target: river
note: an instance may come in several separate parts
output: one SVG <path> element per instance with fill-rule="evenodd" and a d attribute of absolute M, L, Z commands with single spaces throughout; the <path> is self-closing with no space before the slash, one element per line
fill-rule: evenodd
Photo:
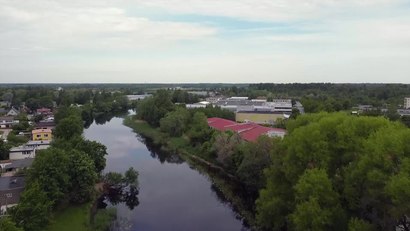
<path fill-rule="evenodd" d="M 139 205 L 132 210 L 123 204 L 114 205 L 117 209 L 117 219 L 119 226 L 116 230 L 147 231 L 167 231 L 174 230 L 183 231 L 238 230 L 248 230 L 243 224 L 241 219 L 233 210 L 228 202 L 216 191 L 208 177 L 191 167 L 177 155 L 170 155 L 155 151 L 149 148 L 137 134 L 122 124 L 123 119 L 116 117 L 102 125 L 94 123 L 83 133 L 87 139 L 98 141 L 107 146 L 108 153 L 105 172 L 114 171 L 123 173 L 131 166 L 139 172 Z"/>

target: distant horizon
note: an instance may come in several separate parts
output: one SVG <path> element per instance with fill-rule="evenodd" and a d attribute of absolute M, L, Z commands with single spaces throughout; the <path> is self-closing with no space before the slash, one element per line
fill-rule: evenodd
<path fill-rule="evenodd" d="M 104 84 L 111 85 L 119 84 L 130 85 L 185 85 L 183 84 L 190 85 L 197 85 L 206 84 L 219 85 L 217 84 L 224 85 L 224 84 L 231 85 L 242 85 L 263 84 L 284 84 L 282 85 L 289 84 L 333 84 L 338 85 L 342 84 L 361 85 L 366 85 L 366 84 L 370 85 L 374 84 L 375 85 L 410 85 L 410 83 L 382 82 L 280 82 L 282 83 L 276 82 L 249 82 L 245 83 L 235 82 L 154 82 L 150 83 L 132 82 L 27 82 L 23 83 L 15 82 L 5 82 L 0 84 L 11 85 L 39 85 L 43 84 L 48 85 L 60 85 L 58 84 L 67 85 L 77 85 L 81 84 L 100 85 Z"/>

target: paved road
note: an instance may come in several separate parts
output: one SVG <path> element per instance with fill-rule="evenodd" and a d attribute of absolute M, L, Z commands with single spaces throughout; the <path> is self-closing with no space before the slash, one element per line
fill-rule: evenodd
<path fill-rule="evenodd" d="M 2 140 L 7 139 L 8 135 L 12 130 L 13 129 L 0 129 L 1 132 L 2 130 L 3 134 L 2 133 L 1 138 L 4 139 Z"/>

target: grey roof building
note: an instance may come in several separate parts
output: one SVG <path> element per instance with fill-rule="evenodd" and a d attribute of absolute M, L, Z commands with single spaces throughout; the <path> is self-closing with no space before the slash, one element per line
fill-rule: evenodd
<path fill-rule="evenodd" d="M 6 212 L 7 208 L 17 205 L 20 200 L 21 193 L 24 191 L 25 184 L 25 180 L 24 177 L 0 177 L 0 214 L 4 214 Z"/>

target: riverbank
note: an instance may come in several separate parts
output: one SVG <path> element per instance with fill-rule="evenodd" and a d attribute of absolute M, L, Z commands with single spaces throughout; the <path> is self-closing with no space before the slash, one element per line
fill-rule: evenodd
<path fill-rule="evenodd" d="M 217 188 L 218 193 L 221 193 L 226 200 L 230 204 L 234 211 L 242 217 L 245 224 L 254 228 L 256 223 L 253 209 L 250 209 L 250 206 L 246 204 L 244 199 L 246 196 L 241 197 L 242 187 L 236 177 L 226 171 L 221 167 L 207 160 L 193 154 L 193 150 L 189 143 L 188 138 L 183 136 L 179 137 L 170 137 L 165 133 L 162 132 L 157 128 L 152 127 L 144 121 L 135 119 L 130 115 L 123 120 L 124 125 L 133 129 L 133 131 L 150 143 L 165 152 L 178 154 L 182 158 L 198 171 L 208 176 L 213 183 L 213 187 Z"/>
<path fill-rule="evenodd" d="M 82 205 L 71 205 L 68 207 L 56 212 L 54 215 L 53 221 L 50 223 L 46 230 L 49 231 L 69 231 L 73 230 L 80 231 L 90 231 L 90 218 L 89 220 L 91 209 L 91 203 L 87 203 Z"/>

